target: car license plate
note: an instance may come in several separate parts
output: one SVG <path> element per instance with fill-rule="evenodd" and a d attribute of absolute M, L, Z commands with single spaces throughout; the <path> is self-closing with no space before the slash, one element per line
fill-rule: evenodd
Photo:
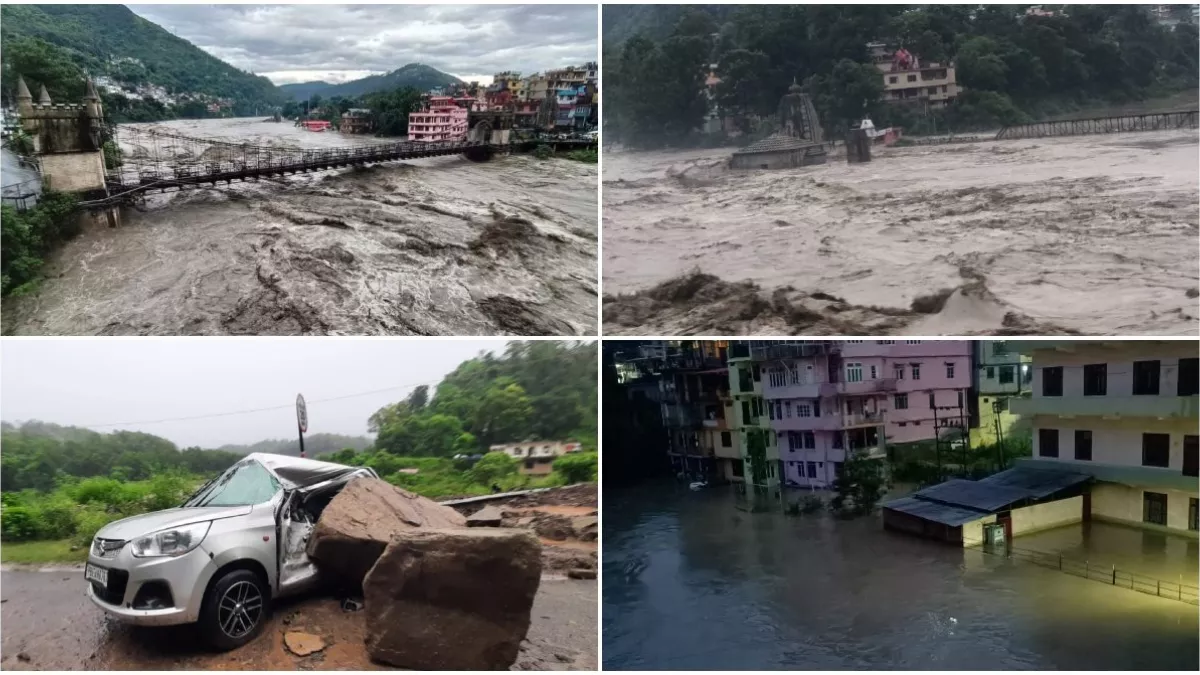
<path fill-rule="evenodd" d="M 88 564 L 85 569 L 85 580 L 95 581 L 106 587 L 108 579 L 108 570 Z"/>

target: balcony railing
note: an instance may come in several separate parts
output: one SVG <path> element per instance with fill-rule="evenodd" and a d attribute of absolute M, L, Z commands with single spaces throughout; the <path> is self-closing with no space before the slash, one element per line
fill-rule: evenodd
<path fill-rule="evenodd" d="M 833 353 L 838 350 L 838 344 L 833 341 L 816 341 L 814 342 L 799 342 L 768 344 L 755 343 L 751 348 L 751 355 L 756 360 L 776 360 L 794 358 L 806 358 L 824 354 Z"/>
<path fill-rule="evenodd" d="M 884 423 L 884 413 L 877 411 L 873 412 L 847 413 L 842 414 L 842 421 L 843 427 L 848 428 L 863 426 L 876 426 Z"/>

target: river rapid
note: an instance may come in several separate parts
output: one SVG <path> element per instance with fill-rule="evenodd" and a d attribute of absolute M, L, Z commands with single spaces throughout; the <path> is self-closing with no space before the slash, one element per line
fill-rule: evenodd
<path fill-rule="evenodd" d="M 573 335 L 596 334 L 597 165 L 513 155 L 478 164 L 456 156 L 390 163 L 151 196 L 124 211 L 120 228 L 90 227 L 51 256 L 38 291 L 4 302 L 4 334 L 112 335 L 129 334 L 254 335 L 258 334 Z M 395 141 L 327 132 L 317 133 L 257 118 L 166 122 L 155 125 L 181 135 L 291 148 L 325 148 Z"/>
<path fill-rule="evenodd" d="M 847 165 L 840 147 L 825 165 L 783 170 L 732 171 L 725 166 L 733 149 L 604 153 L 604 325 L 607 334 L 944 334 L 1021 334 L 1196 335 L 1200 220 L 1200 148 L 1195 130 L 1186 130 L 875 149 L 871 163 Z"/>
<path fill-rule="evenodd" d="M 695 492 L 670 482 L 604 491 L 602 650 L 605 670 L 752 670 L 767 669 L 822 670 L 1195 670 L 1200 666 L 1197 607 L 1186 603 L 1154 597 L 1013 560 L 883 530 L 877 517 L 838 521 L 826 515 L 785 516 L 777 511 L 751 514 L 737 509 L 731 487 Z M 1169 546 L 1157 540 L 1143 544 L 1149 575 L 1184 570 L 1196 575 L 1196 541 L 1174 538 Z M 1034 540 L 1016 539 L 1015 544 L 1075 554 L 1078 537 L 1053 531 Z M 1094 528 L 1090 548 L 1129 551 L 1129 534 L 1116 526 Z M 1153 557 L 1168 556 L 1175 562 L 1168 566 Z"/>

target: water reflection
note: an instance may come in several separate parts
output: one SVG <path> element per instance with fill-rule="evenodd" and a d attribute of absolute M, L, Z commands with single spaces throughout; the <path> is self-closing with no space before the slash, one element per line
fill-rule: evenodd
<path fill-rule="evenodd" d="M 1115 588 L 1030 565 L 883 531 L 873 518 L 846 522 L 819 516 L 786 517 L 778 513 L 749 514 L 735 510 L 732 494 L 719 490 L 695 493 L 667 484 L 605 493 L 604 520 L 604 666 L 613 669 L 885 669 L 1194 669 L 1199 665 L 1196 607 Z"/>

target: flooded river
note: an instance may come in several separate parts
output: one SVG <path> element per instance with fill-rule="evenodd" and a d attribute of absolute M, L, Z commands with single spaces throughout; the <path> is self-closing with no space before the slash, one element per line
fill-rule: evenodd
<path fill-rule="evenodd" d="M 596 165 L 557 159 L 541 161 L 525 154 L 474 163 L 458 156 L 407 161 L 153 196 L 123 211 L 120 229 L 92 228 L 54 253 L 38 292 L 4 302 L 5 334 L 430 334 L 539 334 L 584 335 L 596 332 Z M 176 121 L 155 125 L 183 135 L 285 147 L 323 148 L 386 142 L 368 137 L 314 132 L 258 119 Z M 126 153 L 142 150 L 123 143 Z"/>
<path fill-rule="evenodd" d="M 730 171 L 725 165 L 732 149 L 606 153 L 604 163 L 604 276 L 606 332 L 622 334 L 804 334 L 976 334 L 1197 334 L 1197 240 L 1200 224 L 1200 147 L 1196 130 L 987 142 L 939 146 L 876 148 L 871 163 L 848 165 L 840 148 L 827 165 L 785 170 Z M 694 269 L 712 277 L 679 280 Z"/>
<path fill-rule="evenodd" d="M 1195 670 L 1200 664 L 1197 607 L 1141 594 L 1020 562 L 883 531 L 875 518 L 839 522 L 823 516 L 788 517 L 778 513 L 746 513 L 736 509 L 731 491 L 690 492 L 671 483 L 604 492 L 603 651 L 605 669 L 888 669 Z"/>

